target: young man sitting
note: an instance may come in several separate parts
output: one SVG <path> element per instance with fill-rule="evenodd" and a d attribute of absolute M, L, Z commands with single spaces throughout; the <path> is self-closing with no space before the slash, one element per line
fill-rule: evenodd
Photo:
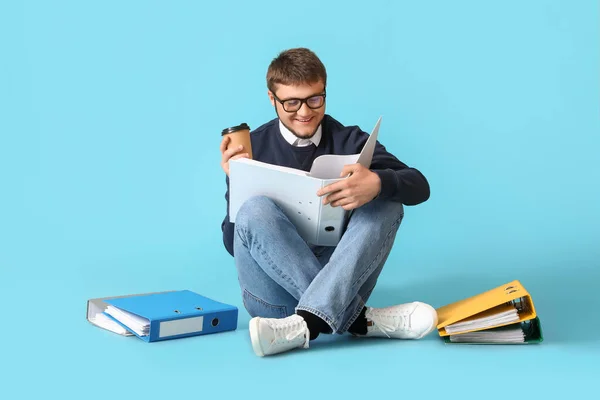
<path fill-rule="evenodd" d="M 359 337 L 385 337 L 399 339 L 419 339 L 433 331 L 438 323 L 435 308 L 420 301 L 381 308 L 365 306 L 389 255 L 404 214 L 404 206 L 415 206 L 429 199 L 430 189 L 427 180 L 417 169 L 409 167 L 391 154 L 378 141 L 369 169 L 357 164 L 345 166 L 342 175 L 352 174 L 349 178 L 325 187 L 317 193 L 325 204 L 353 211 L 341 240 L 336 247 L 315 246 L 304 241 L 288 218 L 273 200 L 263 196 L 253 198 L 245 203 L 238 212 L 235 224 L 230 223 L 228 212 L 222 224 L 224 246 L 234 258 L 245 307 L 252 317 L 249 328 L 253 350 L 260 356 L 279 353 L 297 348 L 305 348 L 321 333 L 350 333 Z M 259 161 L 308 171 L 314 159 L 322 154 L 358 154 L 369 136 L 356 126 L 345 126 L 325 113 L 327 76 L 325 67 L 316 55 L 308 49 L 298 48 L 282 52 L 270 64 L 267 74 L 268 95 L 278 117 L 254 130 L 251 135 L 253 158 Z M 222 167 L 227 175 L 227 204 L 229 200 L 229 160 L 248 156 L 244 148 L 227 150 L 229 140 L 226 136 L 221 143 Z"/>

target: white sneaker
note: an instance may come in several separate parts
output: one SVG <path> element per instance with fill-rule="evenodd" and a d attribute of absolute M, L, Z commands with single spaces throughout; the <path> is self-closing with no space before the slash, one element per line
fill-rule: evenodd
<path fill-rule="evenodd" d="M 252 345 L 255 353 L 260 356 L 270 355 L 283 352 L 301 347 L 308 348 L 310 335 L 309 330 L 305 321 L 301 316 L 295 314 L 282 319 L 256 317 L 251 319 L 249 327 Z"/>
<path fill-rule="evenodd" d="M 392 306 L 384 308 L 375 308 L 367 307 L 365 314 L 367 321 L 367 337 L 385 337 L 397 339 L 418 339 L 422 338 L 434 330 L 438 322 L 437 311 L 431 306 L 421 302 L 410 303 Z"/>

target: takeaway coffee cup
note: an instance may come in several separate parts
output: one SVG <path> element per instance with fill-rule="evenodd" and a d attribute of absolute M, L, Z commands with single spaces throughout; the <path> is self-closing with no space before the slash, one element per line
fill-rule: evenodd
<path fill-rule="evenodd" d="M 227 149 L 236 148 L 240 145 L 244 146 L 242 153 L 248 153 L 250 159 L 252 159 L 252 152 L 250 134 L 250 127 L 246 123 L 242 123 L 242 124 L 224 129 L 222 132 L 222 137 L 229 136 L 231 140 L 228 145 Z"/>

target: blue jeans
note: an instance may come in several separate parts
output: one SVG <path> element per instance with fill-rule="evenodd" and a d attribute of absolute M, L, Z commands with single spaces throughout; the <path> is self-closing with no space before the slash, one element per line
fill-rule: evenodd
<path fill-rule="evenodd" d="M 404 215 L 402 204 L 378 199 L 372 201 L 353 211 L 346 230 L 337 246 L 333 247 L 314 246 L 306 243 L 299 235 L 295 228 L 279 207 L 267 197 L 259 196 L 248 200 L 240 209 L 236 218 L 234 241 L 235 260 L 244 306 L 252 317 L 281 318 L 294 314 L 298 310 L 305 310 L 319 317 L 329 325 L 334 333 L 344 333 L 359 315 L 374 288 L 379 275 L 394 243 L 395 237 Z"/>

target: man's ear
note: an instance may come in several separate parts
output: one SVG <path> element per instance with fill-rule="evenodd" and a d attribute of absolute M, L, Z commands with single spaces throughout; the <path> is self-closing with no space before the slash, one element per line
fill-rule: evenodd
<path fill-rule="evenodd" d="M 271 103 L 274 108 L 275 106 L 275 101 L 273 93 L 269 90 L 268 92 L 268 96 Z"/>

